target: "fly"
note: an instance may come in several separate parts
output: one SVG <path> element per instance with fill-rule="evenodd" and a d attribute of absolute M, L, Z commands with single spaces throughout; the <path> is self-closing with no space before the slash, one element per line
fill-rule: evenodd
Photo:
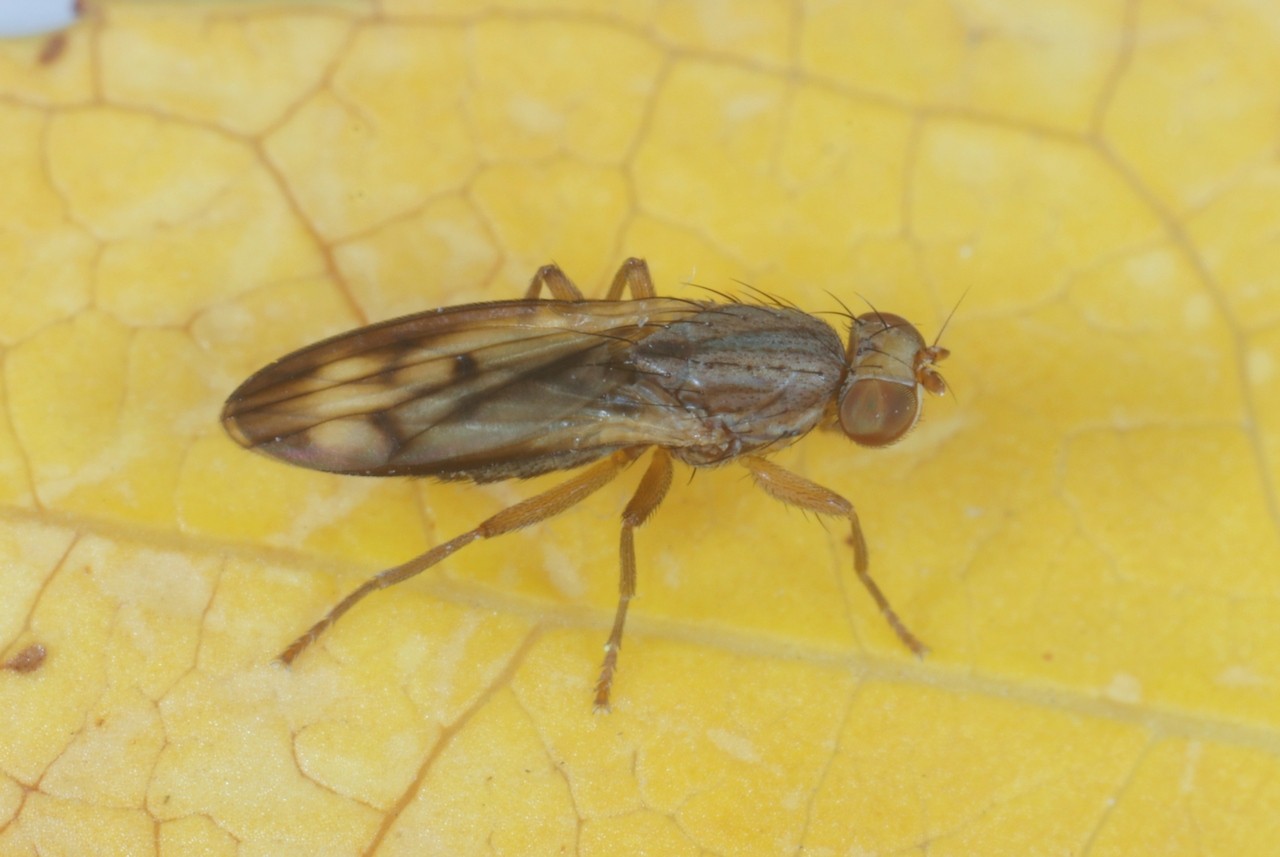
<path fill-rule="evenodd" d="M 674 459 L 698 468 L 738 461 L 766 493 L 789 505 L 850 522 L 855 572 L 905 647 L 921 656 L 927 649 L 900 619 L 869 573 L 867 546 L 855 509 L 847 499 L 762 457 L 822 425 L 837 426 L 857 444 L 879 448 L 902 438 L 919 420 L 924 391 L 940 396 L 947 388 L 935 365 L 950 354 L 899 316 L 874 311 L 852 318 L 847 344 L 827 322 L 778 302 L 764 305 L 657 297 L 646 263 L 633 257 L 620 266 L 604 300 L 588 300 L 555 264 L 538 269 L 523 299 L 442 308 L 383 322 L 332 337 L 285 356 L 251 376 L 229 397 L 221 418 L 227 431 L 239 444 L 289 463 L 321 471 L 366 476 L 422 476 L 484 483 L 585 467 L 565 482 L 497 513 L 476 527 L 362 583 L 279 655 L 288 665 L 364 596 L 415 576 L 469 544 L 541 522 L 581 502 L 651 450 L 649 464 L 622 515 L 619 597 L 593 699 L 596 710 L 608 710 L 628 606 L 637 589 L 633 531 L 653 515 L 671 486 Z"/>

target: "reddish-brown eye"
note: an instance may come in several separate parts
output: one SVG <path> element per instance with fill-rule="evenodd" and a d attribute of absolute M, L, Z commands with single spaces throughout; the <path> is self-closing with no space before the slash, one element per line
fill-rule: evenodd
<path fill-rule="evenodd" d="M 877 378 L 857 380 L 847 389 L 840 402 L 839 419 L 843 432 L 860 445 L 879 447 L 893 443 L 907 433 L 915 424 L 919 415 L 919 404 L 915 387 Z"/>

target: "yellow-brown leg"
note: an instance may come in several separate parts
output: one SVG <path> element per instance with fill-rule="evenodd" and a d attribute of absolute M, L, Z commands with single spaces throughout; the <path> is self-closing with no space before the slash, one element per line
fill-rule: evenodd
<path fill-rule="evenodd" d="M 657 296 L 647 264 L 643 259 L 632 257 L 624 261 L 617 272 L 606 295 L 605 300 L 621 300 L 624 289 L 629 290 L 633 299 L 651 298 Z"/>
<path fill-rule="evenodd" d="M 739 460 L 751 473 L 757 485 L 780 501 L 818 514 L 845 517 L 851 523 L 854 555 L 854 564 L 857 575 L 879 608 L 881 613 L 903 643 L 917 656 L 924 656 L 929 650 L 903 623 L 892 608 L 887 599 L 869 574 L 868 549 L 855 509 L 847 499 L 821 486 L 782 468 L 765 459 L 752 456 L 744 456 Z"/>
<path fill-rule="evenodd" d="M 655 449 L 652 460 L 623 514 L 620 544 L 620 562 L 619 599 L 612 631 L 605 646 L 605 656 L 595 690 L 595 711 L 608 711 L 611 686 L 616 668 L 628 606 L 636 591 L 636 569 L 633 530 L 644 523 L 657 509 L 669 488 L 672 478 L 672 466 L 669 454 L 664 449 Z"/>
<path fill-rule="evenodd" d="M 544 492 L 498 512 L 473 529 L 406 562 L 378 573 L 349 594 L 330 610 L 328 614 L 292 643 L 277 657 L 288 665 L 330 626 L 367 595 L 406 580 L 428 569 L 472 542 L 496 536 L 540 522 L 570 508 L 612 480 L 644 451 L 642 446 L 618 451 L 567 481 Z"/>
<path fill-rule="evenodd" d="M 633 257 L 627 259 L 619 268 L 614 277 L 605 298 L 607 300 L 621 300 L 624 290 L 629 291 L 633 299 L 655 297 L 656 293 L 646 262 L 642 259 Z M 549 264 L 543 266 L 534 274 L 524 298 L 530 301 L 539 297 L 545 285 L 555 300 L 580 301 L 584 299 L 583 294 L 557 264 Z"/>
<path fill-rule="evenodd" d="M 540 267 L 533 277 L 524 299 L 531 300 L 538 298 L 545 284 L 554 299 L 570 301 L 580 301 L 584 299 L 583 294 L 558 265 L 550 264 Z"/>

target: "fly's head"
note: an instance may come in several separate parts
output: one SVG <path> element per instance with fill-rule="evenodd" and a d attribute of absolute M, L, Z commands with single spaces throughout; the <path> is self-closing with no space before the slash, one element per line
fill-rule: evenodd
<path fill-rule="evenodd" d="M 850 367 L 838 398 L 837 419 L 843 432 L 860 445 L 879 447 L 891 444 L 905 435 L 918 421 L 922 407 L 922 390 L 940 396 L 948 387 L 935 365 L 949 355 L 949 350 L 935 343 L 927 346 L 918 330 L 902 317 L 887 313 L 872 312 L 856 317 L 851 328 L 847 358 Z"/>

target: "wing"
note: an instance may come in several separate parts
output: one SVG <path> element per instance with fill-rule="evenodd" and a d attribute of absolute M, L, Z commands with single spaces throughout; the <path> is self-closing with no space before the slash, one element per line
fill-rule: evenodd
<path fill-rule="evenodd" d="M 625 358 L 637 341 L 703 311 L 708 305 L 666 297 L 629 301 L 574 301 L 520 300 L 451 307 L 396 319 L 345 333 L 294 352 L 254 374 L 229 397 L 221 417 L 228 433 L 241 444 L 296 465 L 331 472 L 366 475 L 422 475 L 482 481 L 528 476 L 585 463 L 625 446 L 677 443 L 694 417 L 656 396 L 634 395 L 644 380 Z"/>

